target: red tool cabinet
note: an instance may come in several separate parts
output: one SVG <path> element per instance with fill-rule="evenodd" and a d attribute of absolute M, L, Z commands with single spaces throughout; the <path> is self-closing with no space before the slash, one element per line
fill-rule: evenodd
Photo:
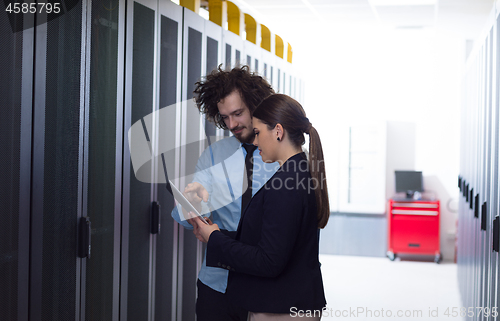
<path fill-rule="evenodd" d="M 436 264 L 440 262 L 442 257 L 440 253 L 440 205 L 439 201 L 414 200 L 395 200 L 391 199 L 389 202 L 388 219 L 388 249 L 387 256 L 393 261 L 398 253 L 407 254 L 434 255 Z"/>

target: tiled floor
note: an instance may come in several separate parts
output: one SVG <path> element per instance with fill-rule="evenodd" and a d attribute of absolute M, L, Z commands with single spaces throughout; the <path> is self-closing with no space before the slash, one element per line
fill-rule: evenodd
<path fill-rule="evenodd" d="M 386 258 L 375 258 L 369 257 L 328 255 L 322 254 L 320 258 L 327 301 L 327 308 L 322 320 L 400 320 L 409 321 L 448 320 L 452 321 L 463 320 L 459 317 L 453 317 L 454 312 L 459 312 L 461 307 L 457 278 L 457 264 L 444 262 L 440 264 L 429 262 L 403 261 L 396 260 L 392 262 Z"/>

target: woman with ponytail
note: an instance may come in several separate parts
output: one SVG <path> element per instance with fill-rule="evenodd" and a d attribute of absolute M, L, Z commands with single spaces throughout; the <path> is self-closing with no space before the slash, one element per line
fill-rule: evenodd
<path fill-rule="evenodd" d="M 256 135 L 254 143 L 259 149 L 264 162 L 278 162 L 280 167 L 271 179 L 254 195 L 241 217 L 237 231 L 232 234 L 218 228 L 217 224 L 207 225 L 196 219 L 195 233 L 200 240 L 207 243 L 207 266 L 217 267 L 229 270 L 227 293 L 235 305 L 250 311 L 249 321 L 272 320 L 295 320 L 298 316 L 311 320 L 320 320 L 322 311 L 326 304 L 318 256 L 319 252 L 319 229 L 325 227 L 330 214 L 323 153 L 319 135 L 308 119 L 301 105 L 290 97 L 280 94 L 274 94 L 265 99 L 255 110 L 253 116 L 254 131 Z M 305 142 L 305 134 L 309 135 L 309 161 L 302 151 L 302 146 Z"/>

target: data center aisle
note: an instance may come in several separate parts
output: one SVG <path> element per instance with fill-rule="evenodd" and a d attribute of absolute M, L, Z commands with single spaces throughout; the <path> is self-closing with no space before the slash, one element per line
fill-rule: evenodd
<path fill-rule="evenodd" d="M 431 262 L 401 261 L 397 260 L 393 262 L 386 258 L 363 257 L 357 256 L 344 256 L 320 254 L 326 296 L 328 304 L 322 320 L 334 319 L 339 320 L 402 320 L 406 321 L 449 320 L 464 320 L 460 316 L 461 303 L 459 293 L 457 277 L 457 264 L 445 262 L 438 264 Z"/>

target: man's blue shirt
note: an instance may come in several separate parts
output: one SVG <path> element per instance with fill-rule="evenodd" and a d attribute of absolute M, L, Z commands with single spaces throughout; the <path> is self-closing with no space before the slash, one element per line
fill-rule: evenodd
<path fill-rule="evenodd" d="M 212 211 L 212 221 L 218 225 L 221 230 L 236 231 L 241 215 L 241 211 L 246 151 L 235 137 L 231 136 L 214 143 L 204 151 L 198 160 L 193 180 L 203 185 L 209 194 L 209 203 L 202 202 L 202 214 L 207 217 Z M 257 148 L 253 155 L 254 161 L 252 187 L 252 196 L 256 193 L 274 174 L 279 167 L 279 163 L 264 163 Z M 227 285 L 228 270 L 206 266 L 206 253 L 198 276 L 199 280 L 216 291 L 225 293 Z M 185 219 L 181 219 L 182 211 L 180 204 L 172 210 L 171 216 L 187 229 L 194 229 Z"/>

